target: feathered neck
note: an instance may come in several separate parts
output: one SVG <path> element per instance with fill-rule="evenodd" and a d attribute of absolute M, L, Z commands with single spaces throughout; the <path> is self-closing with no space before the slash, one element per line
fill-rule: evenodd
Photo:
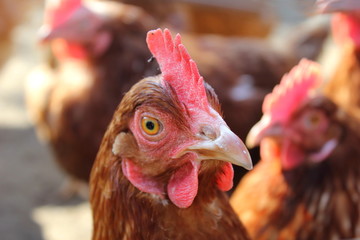
<path fill-rule="evenodd" d="M 245 230 L 230 206 L 226 194 L 217 189 L 213 182 L 208 179 L 216 173 L 199 175 L 199 192 L 193 203 L 189 208 L 183 209 L 177 207 L 169 200 L 165 199 L 161 199 L 157 196 L 142 192 L 132 185 L 122 173 L 121 165 L 121 161 L 113 158 L 105 164 L 100 175 L 109 177 L 99 179 L 100 182 L 105 181 L 106 189 L 100 189 L 95 186 L 92 190 L 92 204 L 94 220 L 94 231 L 93 240 L 116 239 L 209 239 L 219 239 L 222 237 L 226 239 L 248 239 L 245 234 Z"/>

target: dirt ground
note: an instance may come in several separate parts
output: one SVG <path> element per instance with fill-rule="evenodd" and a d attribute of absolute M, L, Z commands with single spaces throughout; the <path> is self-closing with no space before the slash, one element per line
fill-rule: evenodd
<path fill-rule="evenodd" d="M 16 29 L 13 36 L 14 44 L 13 53 L 0 70 L 0 238 L 4 240 L 69 240 L 90 239 L 91 231 L 91 215 L 88 202 L 81 199 L 61 200 L 58 195 L 58 191 L 64 180 L 64 176 L 57 167 L 45 145 L 39 142 L 27 116 L 24 101 L 23 87 L 26 77 L 31 70 L 41 60 L 41 54 L 36 43 L 36 32 L 41 23 L 42 17 L 42 4 L 38 1 L 29 14 L 25 22 Z M 298 19 L 300 15 L 294 15 Z"/>

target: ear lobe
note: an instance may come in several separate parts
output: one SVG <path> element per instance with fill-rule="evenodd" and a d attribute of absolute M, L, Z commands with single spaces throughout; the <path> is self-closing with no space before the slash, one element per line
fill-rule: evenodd
<path fill-rule="evenodd" d="M 93 49 L 92 50 L 94 55 L 99 56 L 103 54 L 109 48 L 111 43 L 113 39 L 113 37 L 109 32 L 105 31 L 100 31 L 100 32 L 96 34 L 93 45 Z"/>
<path fill-rule="evenodd" d="M 148 176 L 145 176 L 142 172 L 141 168 L 134 164 L 130 159 L 124 158 L 122 161 L 122 170 L 124 175 L 131 183 L 133 185 L 141 191 L 144 192 L 157 195 L 161 198 L 164 199 L 164 197 L 165 187 L 163 183 L 159 182 Z"/>

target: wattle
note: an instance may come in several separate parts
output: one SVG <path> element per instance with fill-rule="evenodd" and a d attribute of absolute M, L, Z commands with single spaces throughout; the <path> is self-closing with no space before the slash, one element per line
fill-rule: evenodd
<path fill-rule="evenodd" d="M 161 197 L 164 197 L 164 186 L 157 181 L 153 180 L 153 179 L 142 174 L 141 169 L 132 162 L 131 160 L 127 159 L 123 159 L 122 164 L 122 170 L 125 177 L 137 188 L 141 191 L 146 192 L 151 194 L 155 194 Z"/>
<path fill-rule="evenodd" d="M 58 39 L 54 40 L 51 46 L 54 53 L 57 58 L 61 60 L 68 59 L 86 59 L 88 56 L 86 49 L 81 44 L 77 43 L 70 42 L 62 39 Z"/>
<path fill-rule="evenodd" d="M 281 151 L 278 143 L 274 140 L 270 138 L 265 138 L 261 140 L 260 145 L 260 155 L 262 160 L 267 160 L 280 159 Z"/>
<path fill-rule="evenodd" d="M 170 178 L 167 187 L 167 195 L 173 204 L 180 208 L 186 208 L 191 206 L 198 192 L 198 175 L 201 164 L 200 162 L 190 160 L 174 172 Z M 134 164 L 130 159 L 123 159 L 122 164 L 122 168 L 124 176 L 137 188 L 141 191 L 158 195 L 163 198 L 165 194 L 165 185 L 150 177 L 144 175 L 139 167 Z M 223 191 L 229 191 L 233 186 L 233 177 L 234 173 L 231 163 L 225 163 L 220 171 L 215 175 L 217 187 Z"/>
<path fill-rule="evenodd" d="M 282 168 L 285 170 L 289 170 L 294 168 L 301 164 L 304 160 L 305 156 L 302 150 L 295 144 L 292 141 L 288 140 L 284 140 L 282 145 L 281 160 L 282 164 Z"/>
<path fill-rule="evenodd" d="M 226 162 L 220 171 L 217 173 L 216 178 L 217 187 L 221 190 L 224 191 L 229 191 L 233 186 L 233 179 L 234 173 L 233 168 L 231 163 Z"/>
<path fill-rule="evenodd" d="M 182 208 L 186 208 L 190 206 L 193 202 L 197 194 L 198 190 L 198 172 L 200 167 L 200 163 L 194 161 L 190 161 L 184 165 L 177 170 L 172 176 L 169 181 L 167 189 L 168 195 L 170 199 L 177 207 Z"/>

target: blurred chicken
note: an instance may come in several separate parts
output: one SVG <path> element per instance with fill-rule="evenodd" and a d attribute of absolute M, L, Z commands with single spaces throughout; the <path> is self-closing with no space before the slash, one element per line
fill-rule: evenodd
<path fill-rule="evenodd" d="M 27 87 L 27 101 L 30 114 L 37 129 L 43 140 L 49 144 L 58 163 L 67 174 L 76 180 L 88 181 L 91 168 L 104 133 L 119 102 L 125 92 L 129 90 L 132 85 L 145 76 L 152 75 L 158 72 L 156 63 L 146 62 L 152 56 L 142 42 L 146 35 L 147 30 L 153 27 L 154 20 L 139 8 L 107 1 L 84 4 L 79 0 L 63 0 L 49 3 L 46 10 L 45 24 L 41 28 L 42 39 L 50 46 L 55 62 L 48 62 L 39 67 L 30 75 Z"/>
<path fill-rule="evenodd" d="M 319 87 L 322 83 L 320 68 L 316 63 L 304 60 L 288 74 L 284 76 L 279 86 L 275 87 L 272 93 L 266 97 L 263 106 L 264 114 L 260 122 L 253 127 L 247 139 L 247 144 L 251 146 L 261 142 L 261 151 L 262 159 L 254 169 L 245 176 L 231 198 L 231 203 L 253 239 L 287 239 L 291 240 L 334 239 L 348 239 L 360 237 L 360 192 L 358 186 L 360 179 L 360 170 L 359 166 L 360 156 L 360 127 L 359 123 L 331 101 L 328 97 L 319 92 Z"/>
<path fill-rule="evenodd" d="M 150 50 L 160 65 L 162 74 L 154 77 L 145 78 L 131 88 L 122 100 L 104 137 L 92 171 L 90 185 L 94 227 L 93 240 L 132 239 L 248 239 L 245 231 L 229 204 L 227 197 L 222 191 L 229 190 L 232 186 L 233 169 L 231 163 L 240 165 L 248 169 L 252 167 L 250 156 L 242 142 L 228 127 L 221 116 L 219 102 L 212 88 L 204 82 L 198 71 L 196 64 L 189 56 L 178 35 L 173 40 L 168 30 L 163 31 L 159 29 L 148 33 L 147 42 Z"/>
<path fill-rule="evenodd" d="M 327 13 L 336 12 L 332 19 L 332 32 L 335 42 L 341 50 L 341 52 L 337 57 L 337 64 L 336 69 L 333 75 L 329 80 L 329 83 L 326 89 L 327 94 L 340 106 L 360 120 L 360 99 L 359 95 L 360 87 L 360 63 L 359 59 L 360 53 L 360 1 L 356 0 L 321 0 L 317 1 L 319 12 Z"/>

